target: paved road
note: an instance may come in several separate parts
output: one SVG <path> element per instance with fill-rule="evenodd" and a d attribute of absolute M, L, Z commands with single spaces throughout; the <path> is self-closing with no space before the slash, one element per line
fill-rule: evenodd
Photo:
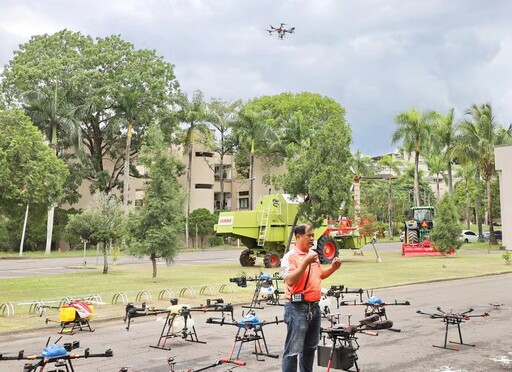
<path fill-rule="evenodd" d="M 27 258 L 17 259 L 19 258 L 0 259 L 0 279 L 24 277 L 29 276 L 39 276 L 68 273 L 69 272 L 82 270 L 84 259 L 83 257 L 63 257 L 59 258 L 31 259 Z M 238 259 L 240 251 L 236 249 L 228 250 L 209 250 L 206 255 L 204 251 L 200 252 L 184 252 L 179 254 L 175 261 L 175 265 L 188 265 L 221 262 L 233 262 Z M 121 256 L 115 265 L 134 265 L 139 264 L 148 265 L 148 259 L 140 259 L 129 256 Z M 95 257 L 86 257 L 87 265 L 103 265 L 103 258 L 101 255 L 98 259 Z M 163 261 L 158 264 L 165 265 Z"/>
<path fill-rule="evenodd" d="M 510 320 L 512 316 L 512 274 L 379 289 L 375 294 L 388 303 L 395 300 L 411 302 L 411 306 L 387 306 L 388 317 L 401 332 L 380 331 L 378 336 L 359 335 L 358 364 L 362 371 L 461 371 L 474 372 L 503 370 L 499 363 L 491 359 L 501 358 L 506 361 L 512 359 L 512 342 Z M 80 353 L 88 346 L 92 352 L 101 352 L 110 347 L 114 352 L 114 358 L 75 360 L 75 371 L 88 371 L 115 372 L 124 366 L 132 367 L 134 371 L 167 372 L 166 360 L 170 356 L 175 356 L 177 370 L 198 369 L 210 364 L 220 357 L 228 357 L 238 328 L 230 325 L 207 324 L 206 319 L 211 316 L 218 317 L 218 313 L 193 313 L 198 338 L 207 344 L 187 342 L 180 338 L 170 339 L 171 352 L 148 347 L 157 343 L 163 324 L 157 317 L 136 318 L 128 333 L 122 320 L 94 323 L 95 332 L 79 332 L 73 336 L 64 336 L 66 341 L 79 340 L 81 344 Z M 489 317 L 471 319 L 461 325 L 463 341 L 477 346 L 460 346 L 460 352 L 435 348 L 432 344 L 443 345 L 446 328 L 441 320 L 418 314 L 417 309 L 433 313 L 437 306 L 459 312 L 474 306 L 475 313 L 490 312 Z M 234 371 L 279 371 L 285 332 L 285 324 L 271 325 L 263 327 L 270 352 L 280 355 L 277 359 L 266 357 L 264 361 L 258 361 L 252 353 L 254 342 L 244 343 L 239 358 L 247 362 L 246 367 L 238 367 Z M 27 354 L 40 352 L 50 335 L 56 341 L 56 326 L 21 334 L 0 335 L 0 354 L 16 355 L 23 348 Z M 363 306 L 337 307 L 331 302 L 332 312 L 339 313 L 343 323 L 347 323 L 347 315 L 351 314 L 352 323 L 362 318 L 364 310 Z M 265 320 L 272 320 L 282 316 L 282 306 L 266 306 L 261 310 L 256 310 L 256 315 Z M 0 361 L 0 372 L 22 371 L 23 361 Z M 458 340 L 457 327 L 450 326 L 448 340 Z M 238 321 L 246 309 L 236 306 L 235 317 Z M 180 258 L 189 262 L 195 262 L 196 257 L 192 253 Z M 210 371 L 226 371 L 232 366 L 222 365 Z M 343 270 L 337 273 L 341 285 L 343 282 Z M 495 310 L 491 304 L 505 304 Z M 325 367 L 316 367 L 314 371 L 326 371 Z M 503 364 L 512 370 L 512 361 Z M 328 327 L 328 321 L 324 318 L 323 325 Z M 205 257 L 199 254 L 203 263 Z"/>
<path fill-rule="evenodd" d="M 68 257 L 39 259 L 23 258 L 16 258 L 2 259 L 0 256 L 0 279 L 14 278 L 32 276 L 41 276 L 66 273 L 80 270 L 84 263 L 84 257 Z M 241 251 L 243 247 L 239 249 L 217 250 L 208 250 L 206 255 L 205 251 L 191 252 L 183 252 L 178 255 L 175 260 L 175 265 L 189 265 L 210 263 L 237 262 Z M 121 256 L 115 265 L 149 264 L 147 259 L 140 259 L 129 256 Z M 399 242 L 395 243 L 376 244 L 378 251 L 389 250 L 393 250 L 400 251 L 401 246 Z M 103 261 L 103 256 L 97 257 L 86 257 L 86 261 L 88 265 L 102 265 Z M 369 254 L 375 254 L 371 245 L 367 245 L 362 249 Z M 163 261 L 158 264 L 165 265 Z"/>

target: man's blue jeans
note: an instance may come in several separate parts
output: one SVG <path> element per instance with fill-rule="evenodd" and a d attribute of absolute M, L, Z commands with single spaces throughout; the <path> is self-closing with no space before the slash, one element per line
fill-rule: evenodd
<path fill-rule="evenodd" d="M 285 302 L 284 321 L 287 325 L 287 333 L 282 363 L 282 372 L 296 372 L 298 364 L 300 366 L 300 372 L 312 372 L 316 349 L 320 338 L 321 314 L 318 303 L 297 303 Z"/>

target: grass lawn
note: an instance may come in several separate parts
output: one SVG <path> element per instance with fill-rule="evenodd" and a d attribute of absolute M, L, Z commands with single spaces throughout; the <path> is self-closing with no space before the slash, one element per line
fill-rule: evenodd
<path fill-rule="evenodd" d="M 158 265 L 157 283 L 151 283 L 151 267 L 149 261 L 147 265 L 110 265 L 108 274 L 102 274 L 102 265 L 62 275 L 56 275 L 0 280 L 0 303 L 11 303 L 15 309 L 15 315 L 10 317 L 0 311 L 0 333 L 27 328 L 44 326 L 44 318 L 58 319 L 58 309 L 48 309 L 41 319 L 35 314 L 29 314 L 30 302 L 41 300 L 50 305 L 57 306 L 64 298 L 84 298 L 94 295 L 107 304 L 96 306 L 95 316 L 97 320 L 124 316 L 124 306 L 121 300 L 112 305 L 112 300 L 117 293 L 124 293 L 128 301 L 139 303 L 148 300 L 151 305 L 159 308 L 168 306 L 170 293 L 179 298 L 180 303 L 195 306 L 205 303 L 208 298 L 223 298 L 225 302 L 237 304 L 250 302 L 254 292 L 255 282 L 248 282 L 248 288 L 240 288 L 229 282 L 230 278 L 245 275 L 252 277 L 264 272 L 272 275 L 279 270 L 260 267 L 243 268 L 236 262 L 220 265 L 216 264 L 181 266 Z M 343 284 L 347 287 L 370 289 L 429 281 L 442 280 L 512 272 L 512 266 L 506 266 L 498 251 L 460 251 L 453 257 L 402 257 L 399 252 L 386 251 L 378 252 L 383 262 L 377 263 L 373 250 L 367 250 L 362 256 L 343 251 L 341 255 L 343 264 L 340 270 L 324 282 L 324 287 Z M 160 292 L 164 293 L 162 300 L 158 299 Z M 219 291 L 224 284 L 224 292 Z M 200 295 L 201 287 L 205 293 Z"/>

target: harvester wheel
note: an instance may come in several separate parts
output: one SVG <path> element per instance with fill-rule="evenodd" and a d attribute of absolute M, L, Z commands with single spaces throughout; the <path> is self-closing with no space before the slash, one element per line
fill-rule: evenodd
<path fill-rule="evenodd" d="M 254 266 L 255 264 L 256 259 L 253 255 L 252 257 L 252 253 L 250 249 L 246 249 L 242 251 L 239 258 L 240 263 L 243 267 Z"/>
<path fill-rule="evenodd" d="M 322 235 L 318 240 L 317 245 L 317 250 L 320 254 L 318 256 L 321 264 L 326 264 L 331 263 L 334 258 L 338 256 L 339 250 L 338 244 L 336 240 L 330 236 L 326 235 Z"/>
<path fill-rule="evenodd" d="M 419 243 L 418 232 L 417 230 L 409 230 L 408 233 L 408 239 L 409 237 L 408 243 Z"/>
<path fill-rule="evenodd" d="M 280 258 L 278 253 L 272 251 L 268 251 L 263 260 L 265 268 L 275 268 L 280 266 Z"/>

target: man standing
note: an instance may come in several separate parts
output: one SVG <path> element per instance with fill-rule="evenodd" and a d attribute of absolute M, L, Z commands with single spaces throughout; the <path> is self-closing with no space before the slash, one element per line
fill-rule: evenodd
<path fill-rule="evenodd" d="M 282 372 L 296 372 L 300 362 L 300 372 L 312 372 L 313 368 L 315 352 L 320 338 L 321 318 L 321 311 L 319 305 L 321 297 L 321 281 L 329 276 L 341 267 L 341 261 L 337 257 L 333 259 L 331 266 L 325 269 L 320 265 L 317 252 L 311 250 L 314 240 L 314 232 L 312 226 L 307 224 L 302 224 L 295 227 L 294 232 L 296 239 L 295 247 L 284 255 L 281 265 L 281 273 L 285 282 L 285 302 L 284 321 L 287 325 L 287 333 L 282 363 Z M 298 355 L 300 360 L 298 364 Z"/>

